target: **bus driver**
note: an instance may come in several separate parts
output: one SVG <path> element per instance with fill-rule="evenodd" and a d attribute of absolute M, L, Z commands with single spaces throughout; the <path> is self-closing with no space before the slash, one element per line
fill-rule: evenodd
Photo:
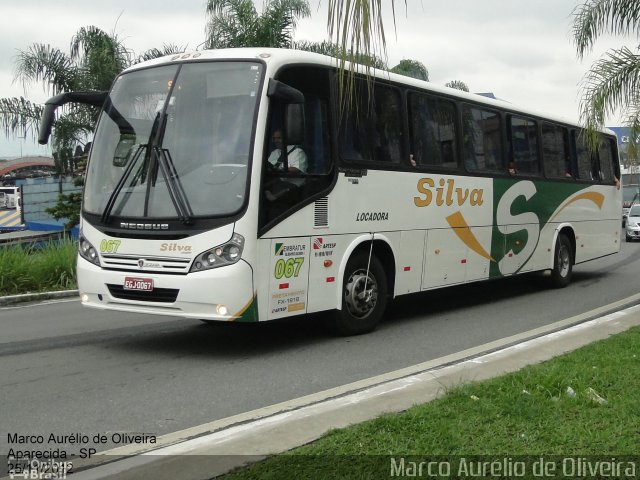
<path fill-rule="evenodd" d="M 287 173 L 306 173 L 307 169 L 307 156 L 301 147 L 297 145 L 288 145 L 285 152 L 283 148 L 282 130 L 278 129 L 274 131 L 272 139 L 276 148 L 270 154 L 268 158 L 268 165 L 271 171 L 284 171 L 284 160 L 286 155 L 288 168 Z M 281 197 L 290 190 L 292 186 L 301 187 L 304 182 L 304 178 L 288 178 L 271 182 L 270 186 L 265 192 L 267 199 L 273 201 Z"/>
<path fill-rule="evenodd" d="M 296 145 L 289 145 L 286 152 L 288 167 L 288 171 L 292 173 L 304 173 L 307 169 L 307 159 L 306 155 L 300 146 Z M 268 160 L 269 162 L 275 169 L 282 170 L 284 162 L 284 156 L 282 138 L 282 132 L 278 129 L 274 133 L 272 138 L 276 148 L 270 153 Z"/>

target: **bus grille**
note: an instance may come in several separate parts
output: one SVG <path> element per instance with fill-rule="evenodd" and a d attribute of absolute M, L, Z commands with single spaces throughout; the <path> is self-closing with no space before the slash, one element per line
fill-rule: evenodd
<path fill-rule="evenodd" d="M 112 296 L 119 299 L 150 302 L 171 303 L 176 301 L 179 289 L 159 288 L 155 288 L 151 291 L 125 290 L 122 285 L 106 284 Z"/>
<path fill-rule="evenodd" d="M 324 197 L 317 200 L 314 205 L 314 228 L 328 227 L 328 197 Z"/>
<path fill-rule="evenodd" d="M 148 257 L 136 255 L 124 255 L 102 254 L 101 261 L 105 268 L 120 270 L 153 271 L 167 273 L 188 273 L 191 261 L 192 260 L 184 258 L 162 257 Z"/>

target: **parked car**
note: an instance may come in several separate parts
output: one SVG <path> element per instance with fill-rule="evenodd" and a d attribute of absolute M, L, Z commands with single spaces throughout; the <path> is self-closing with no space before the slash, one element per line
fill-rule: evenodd
<path fill-rule="evenodd" d="M 634 239 L 640 239 L 640 204 L 634 204 L 630 209 L 626 221 L 626 241 L 629 242 Z"/>
<path fill-rule="evenodd" d="M 640 203 L 640 190 L 639 186 L 634 184 L 635 185 L 625 185 L 623 188 L 623 194 L 622 225 L 625 226 L 628 213 L 630 208 L 633 204 Z"/>

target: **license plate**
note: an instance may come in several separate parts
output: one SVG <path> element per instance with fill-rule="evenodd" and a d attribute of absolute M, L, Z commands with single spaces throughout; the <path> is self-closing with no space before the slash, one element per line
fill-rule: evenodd
<path fill-rule="evenodd" d="M 123 288 L 126 290 L 151 291 L 153 290 L 153 279 L 148 278 L 130 277 L 125 277 Z"/>

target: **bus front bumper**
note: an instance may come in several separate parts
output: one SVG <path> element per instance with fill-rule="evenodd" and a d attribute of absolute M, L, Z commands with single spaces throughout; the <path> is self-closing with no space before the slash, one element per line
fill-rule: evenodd
<path fill-rule="evenodd" d="M 177 316 L 197 319 L 227 321 L 258 321 L 254 294 L 252 270 L 248 264 L 242 261 L 232 265 L 185 275 L 170 275 L 153 272 L 119 271 L 104 270 L 78 256 L 77 270 L 78 284 L 81 301 L 84 306 L 100 309 L 150 314 Z M 135 289 L 125 288 L 125 279 L 128 287 Z"/>

